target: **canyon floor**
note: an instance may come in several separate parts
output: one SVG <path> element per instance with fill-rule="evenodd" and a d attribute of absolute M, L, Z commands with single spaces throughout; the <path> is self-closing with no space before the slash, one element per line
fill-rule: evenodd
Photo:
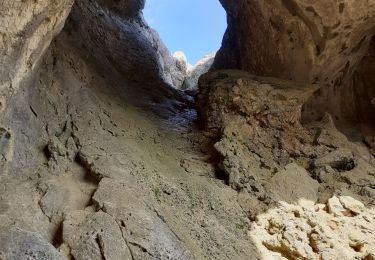
<path fill-rule="evenodd" d="M 237 202 L 237 193 L 216 176 L 216 172 L 207 155 L 208 140 L 195 124 L 196 113 L 189 97 L 177 97 L 183 101 L 176 101 L 174 89 L 164 90 L 157 86 L 140 86 L 128 83 L 120 75 L 88 66 L 89 61 L 76 56 L 77 50 L 67 44 L 63 46 L 59 43 L 54 46 L 40 65 L 41 74 L 31 80 L 35 89 L 29 89 L 11 101 L 20 105 L 15 108 L 29 120 L 13 120 L 14 129 L 18 128 L 24 137 L 23 145 L 27 145 L 30 136 L 43 133 L 39 146 L 30 152 L 29 157 L 43 157 L 35 171 L 22 176 L 15 170 L 1 177 L 0 191 L 1 195 L 1 234 L 0 259 L 56 259 L 61 256 L 43 240 L 50 242 L 60 251 L 60 255 L 77 259 L 166 259 L 245 258 L 256 251 L 246 233 L 247 217 Z M 25 106 L 24 98 L 34 95 L 33 101 L 43 99 L 49 101 Z M 15 162 L 26 172 L 29 168 L 27 160 Z M 25 132 L 24 121 L 33 126 L 38 126 L 31 131 Z M 17 149 L 17 144 L 9 145 L 10 149 Z M 113 75 L 109 79 L 103 75 Z"/>

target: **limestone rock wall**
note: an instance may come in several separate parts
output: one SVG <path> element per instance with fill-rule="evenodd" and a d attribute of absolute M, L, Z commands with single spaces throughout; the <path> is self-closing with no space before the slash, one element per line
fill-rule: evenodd
<path fill-rule="evenodd" d="M 0 10 L 0 91 L 1 107 L 5 107 L 5 101 L 7 97 L 16 91 L 19 85 L 26 78 L 43 55 L 52 40 L 63 28 L 70 13 L 68 28 L 72 34 L 71 39 L 77 43 L 84 45 L 91 51 L 90 55 L 96 57 L 100 63 L 106 62 L 113 63 L 117 69 L 128 76 L 128 78 L 145 82 L 151 79 L 161 81 L 172 86 L 181 86 L 185 75 L 178 68 L 175 61 L 156 32 L 147 25 L 142 16 L 145 0 L 124 0 L 118 1 L 108 0 L 86 1 L 63 0 L 59 1 L 52 0 L 44 1 L 1 1 Z M 73 13 L 71 10 L 74 4 Z"/>
<path fill-rule="evenodd" d="M 205 56 L 193 66 L 190 67 L 187 72 L 187 77 L 186 77 L 183 85 L 183 89 L 186 90 L 193 90 L 193 91 L 198 89 L 198 81 L 202 74 L 203 74 L 209 71 L 214 61 L 214 60 L 216 53 L 212 53 Z"/>
<path fill-rule="evenodd" d="M 350 0 L 346 1 L 332 0 L 327 1 L 323 0 L 316 1 L 308 0 L 278 0 L 274 1 L 242 0 L 238 1 L 220 0 L 228 14 L 228 28 L 224 38 L 222 47 L 215 60 L 215 68 L 229 68 L 242 69 L 261 76 L 269 76 L 311 83 L 322 83 L 322 90 L 318 92 L 309 106 L 309 110 L 317 110 L 309 114 L 310 119 L 317 119 L 327 110 L 331 111 L 339 120 L 342 114 L 351 119 L 357 119 L 356 114 L 363 111 L 356 111 L 355 100 L 354 96 L 358 96 L 356 82 L 352 83 L 353 75 L 367 52 L 372 38 L 375 32 L 375 2 L 370 0 Z M 362 95 L 361 99 L 368 99 Z"/>
<path fill-rule="evenodd" d="M 296 202 L 300 199 L 304 198 L 314 202 L 319 201 L 325 202 L 331 196 L 333 191 L 348 189 L 360 196 L 369 194 L 373 194 L 374 166 L 374 160 L 365 144 L 360 142 L 353 143 L 335 127 L 332 117 L 327 112 L 321 121 L 317 121 L 306 124 L 301 124 L 302 106 L 314 92 L 318 86 L 313 84 L 303 84 L 267 77 L 261 77 L 252 75 L 243 71 L 231 70 L 220 70 L 213 72 L 209 72 L 201 77 L 199 82 L 200 92 L 198 96 L 199 114 L 204 123 L 205 130 L 209 132 L 213 140 L 216 153 L 217 165 L 222 172 L 222 176 L 233 189 L 245 193 L 257 198 L 250 203 L 247 208 L 250 218 L 256 219 L 259 211 L 265 209 L 277 201 Z M 273 248 L 267 248 L 272 251 L 278 251 Z"/>
<path fill-rule="evenodd" d="M 157 32 L 148 26 L 143 18 L 142 11 L 145 2 L 144 0 L 120 1 L 96 0 L 98 1 L 77 0 L 67 24 L 67 29 L 71 34 L 71 38 L 78 42 L 100 63 L 112 64 L 117 70 L 125 75 L 128 79 L 145 83 L 153 81 L 166 83 L 170 85 L 179 87 L 182 83 L 180 79 L 184 77 L 183 73 L 178 69 L 174 59 L 160 38 Z"/>
<path fill-rule="evenodd" d="M 362 121 L 372 122 L 375 124 L 375 65 L 375 40 L 373 39 L 368 52 L 363 59 L 355 72 L 352 80 L 352 84 L 355 88 L 355 104 L 357 105 L 357 109 L 363 112 L 358 115 Z M 368 97 L 364 100 L 363 97 Z"/>
<path fill-rule="evenodd" d="M 0 2 L 0 131 L 0 172 L 4 175 L 9 172 L 13 175 L 21 175 L 25 173 L 32 173 L 44 157 L 40 145 L 45 135 L 44 131 L 40 130 L 40 120 L 48 114 L 44 109 L 44 115 L 39 115 L 39 119 L 35 110 L 42 107 L 47 108 L 51 104 L 45 100 L 60 99 L 55 93 L 46 98 L 46 93 L 42 94 L 42 100 L 34 88 L 36 70 L 52 40 L 62 29 L 73 4 L 73 0 L 22 1 L 5 1 Z"/>
<path fill-rule="evenodd" d="M 155 31 L 150 28 L 143 19 L 142 12 L 145 1 L 133 0 L 114 1 L 104 0 L 91 1 L 81 0 L 68 0 L 58 1 L 51 0 L 47 1 L 3 1 L 0 5 L 0 121 L 0 172 L 23 176 L 34 172 L 38 165 L 45 160 L 43 150 L 47 136 L 65 127 L 54 122 L 58 118 L 67 116 L 55 112 L 66 106 L 61 94 L 55 89 L 56 81 L 55 75 L 48 78 L 43 82 L 38 78 L 39 74 L 46 74 L 47 67 L 42 64 L 46 52 L 50 50 L 48 55 L 49 65 L 54 66 L 57 60 L 58 51 L 50 46 L 51 41 L 62 31 L 63 36 L 55 42 L 59 42 L 63 38 L 73 46 L 79 47 L 80 54 L 84 55 L 101 71 L 103 77 L 108 77 L 115 70 L 127 79 L 140 82 L 142 87 L 148 84 L 148 88 L 151 93 L 174 95 L 177 93 L 171 87 L 183 83 L 184 74 L 177 66 L 175 61 Z M 35 86 L 42 83 L 48 91 L 38 92 Z M 158 97 L 157 103 L 163 98 Z"/>
<path fill-rule="evenodd" d="M 22 79 L 26 76 L 41 57 L 53 38 L 63 27 L 65 20 L 69 13 L 74 0 L 58 0 L 36 1 L 21 1 L 5 0 L 1 2 L 0 15 L 0 88 L 1 92 L 8 92 L 16 87 Z"/>

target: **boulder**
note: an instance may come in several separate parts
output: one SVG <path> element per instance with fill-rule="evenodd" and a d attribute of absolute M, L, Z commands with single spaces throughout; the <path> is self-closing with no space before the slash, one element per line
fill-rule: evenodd
<path fill-rule="evenodd" d="M 335 196 L 334 196 L 328 200 L 327 204 L 327 208 L 329 213 L 332 214 L 337 217 L 344 216 L 348 216 L 349 214 L 348 210 L 344 208 L 339 199 Z"/>
<path fill-rule="evenodd" d="M 257 155 L 259 163 L 264 168 L 281 170 L 285 166 L 291 162 L 290 157 L 298 157 L 308 152 L 306 144 L 310 139 L 309 134 L 301 123 L 301 107 L 317 88 L 313 85 L 307 85 L 271 78 L 258 77 L 242 71 L 228 70 L 209 72 L 200 78 L 200 92 L 198 96 L 198 109 L 200 117 L 204 123 L 206 129 L 221 139 L 220 143 L 225 145 L 218 146 L 225 157 L 229 154 L 229 150 L 244 150 L 247 158 L 252 154 Z"/>
<path fill-rule="evenodd" d="M 302 199 L 306 199 L 311 201 L 316 202 L 318 198 L 318 190 L 320 186 L 318 182 L 310 177 L 308 172 L 303 168 L 293 163 L 286 166 L 284 170 L 277 173 L 274 175 L 266 186 L 267 191 L 273 194 L 274 199 L 284 201 L 290 203 L 295 203 Z"/>
<path fill-rule="evenodd" d="M 318 168 L 326 166 L 329 166 L 340 171 L 345 171 L 352 170 L 355 166 L 355 162 L 354 158 L 353 153 L 350 149 L 344 148 L 340 148 L 335 150 L 334 151 L 314 160 L 314 167 Z"/>

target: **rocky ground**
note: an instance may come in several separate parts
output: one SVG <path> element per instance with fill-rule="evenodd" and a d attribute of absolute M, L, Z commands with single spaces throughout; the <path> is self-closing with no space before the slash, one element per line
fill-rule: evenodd
<path fill-rule="evenodd" d="M 227 179 L 228 185 L 238 191 L 239 203 L 251 221 L 248 233 L 265 259 L 374 259 L 374 190 L 375 177 L 374 158 L 369 147 L 363 142 L 351 141 L 335 127 L 331 117 L 328 113 L 320 120 L 301 125 L 303 105 L 318 86 L 312 85 L 305 85 L 277 79 L 257 77 L 241 71 L 215 71 L 200 78 L 199 110 L 202 118 L 206 118 L 205 127 L 218 141 L 214 146 L 220 157 L 219 165 Z"/>
<path fill-rule="evenodd" d="M 355 10 L 353 1 L 341 6 L 320 22 L 316 17 L 338 6 L 335 1 L 315 3 L 313 7 L 305 0 L 277 0 L 271 9 L 268 2 L 254 1 L 222 2 L 228 13 L 229 27 L 218 55 L 197 67 L 197 71 L 206 71 L 213 61 L 215 68 L 239 68 L 291 79 L 320 78 L 332 72 L 332 85 L 298 83 L 280 79 L 255 76 L 244 71 L 232 70 L 211 71 L 200 78 L 198 97 L 174 89 L 183 87 L 188 67 L 182 54 L 170 55 L 156 33 L 145 22 L 142 16 L 143 0 L 112 1 L 108 0 L 44 1 L 6 1 L 1 2 L 0 37 L 0 211 L 0 259 L 232 259 L 375 259 L 375 140 L 371 120 L 375 106 L 373 98 L 373 41 L 368 36 L 357 45 L 370 23 L 362 15 L 371 13 L 374 6 L 361 1 Z M 340 52 L 336 62 L 323 72 L 320 68 L 334 57 L 339 39 L 348 40 L 348 47 Z M 350 117 L 358 111 L 358 120 L 344 123 L 345 114 L 329 114 L 330 106 L 340 104 L 339 111 L 352 110 Z M 260 36 L 266 27 L 275 40 L 268 46 Z M 320 28 L 338 30 L 316 42 Z M 361 62 L 347 65 L 355 71 L 340 71 L 347 57 Z M 351 36 L 344 33 L 352 22 L 361 29 Z M 247 26 L 252 23 L 258 24 L 256 39 Z M 335 16 L 343 20 L 337 27 L 330 22 Z M 299 68 L 301 55 L 309 61 Z M 259 52 L 248 52 L 246 42 Z M 194 87 L 198 76 L 190 71 Z M 320 49 L 319 53 L 310 50 L 315 43 Z M 331 98 L 331 104 L 318 103 L 326 98 Z M 283 56 L 267 55 L 270 49 Z M 358 88 L 347 90 L 355 80 Z M 268 17 L 274 18 L 270 27 Z M 351 98 L 341 103 L 346 95 Z"/>
<path fill-rule="evenodd" d="M 96 66 L 62 34 L 52 46 L 38 69 L 43 72 L 30 79 L 35 83 L 33 89 L 26 89 L 10 101 L 16 103 L 15 110 L 22 116 L 13 119 L 13 132 L 4 131 L 1 144 L 10 150 L 34 142 L 38 143 L 24 161 L 15 161 L 16 167 L 9 167 L 8 174 L 1 175 L 0 198 L 1 239 L 0 254 L 2 259 L 247 259 L 287 258 L 292 259 L 335 259 L 339 254 L 341 259 L 372 259 L 374 253 L 375 217 L 374 208 L 375 186 L 375 171 L 373 158 L 364 144 L 351 142 L 335 128 L 328 114 L 321 122 L 304 126 L 300 124 L 301 105 L 316 86 L 297 88 L 292 83 L 254 77 L 243 72 L 229 71 L 208 74 L 201 81 L 201 87 L 211 92 L 201 91 L 200 102 L 209 96 L 211 107 L 201 106 L 200 113 L 206 113 L 207 122 L 204 132 L 194 123 L 197 116 L 188 97 L 169 98 L 169 91 L 149 91 L 156 86 L 134 86 L 115 73 L 110 78 L 106 77 L 109 68 Z M 7 135 L 24 137 L 7 144 Z M 268 96 L 256 102 L 250 96 Z M 30 106 L 25 106 L 25 97 L 31 98 Z M 36 103 L 43 98 L 49 102 Z M 214 140 L 221 140 L 213 148 Z M 127 91 L 130 87 L 138 91 Z"/>

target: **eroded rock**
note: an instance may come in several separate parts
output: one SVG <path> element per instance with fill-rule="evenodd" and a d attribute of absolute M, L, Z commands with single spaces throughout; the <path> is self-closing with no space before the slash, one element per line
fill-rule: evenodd
<path fill-rule="evenodd" d="M 291 162 L 291 157 L 307 156 L 310 152 L 307 143 L 311 142 L 308 131 L 302 127 L 300 120 L 302 106 L 316 88 L 316 86 L 303 86 L 290 82 L 255 77 L 244 72 L 236 71 L 220 71 L 206 74 L 201 80 L 199 99 L 200 116 L 204 120 L 206 128 L 217 135 L 222 136 L 222 140 L 216 146 L 225 158 L 229 155 L 229 151 L 242 149 L 247 156 L 251 156 L 259 164 L 258 168 L 267 168 L 271 170 L 277 170 Z M 234 151 L 235 157 L 239 154 Z"/>
<path fill-rule="evenodd" d="M 355 163 L 353 154 L 351 150 L 343 148 L 344 149 L 337 149 L 334 151 L 326 155 L 321 157 L 314 160 L 314 167 L 321 168 L 319 167 L 329 166 L 335 169 L 343 171 L 348 171 L 354 168 L 355 167 Z"/>
<path fill-rule="evenodd" d="M 367 83 L 374 73 L 369 72 L 373 67 L 373 59 L 369 63 L 363 60 L 365 56 L 370 56 L 373 51 L 372 37 L 375 33 L 374 23 L 375 3 L 365 0 L 336 1 L 280 0 L 270 2 L 253 0 L 249 1 L 242 0 L 238 1 L 220 0 L 228 14 L 228 28 L 225 34 L 222 46 L 216 57 L 214 67 L 220 69 L 241 69 L 257 75 L 290 79 L 305 83 L 321 83 L 321 88 L 311 100 L 308 106 L 308 112 L 304 115 L 312 119 L 319 119 L 327 110 L 333 115 L 335 120 L 340 122 L 347 120 L 372 124 L 373 117 L 368 113 L 374 114 L 374 109 L 370 106 L 374 91 L 373 85 Z"/>
<path fill-rule="evenodd" d="M 318 182 L 310 177 L 308 172 L 303 168 L 293 163 L 294 164 L 287 165 L 284 170 L 279 172 L 272 177 L 270 181 L 266 186 L 267 190 L 273 194 L 275 200 L 279 201 L 279 200 L 291 203 L 295 202 L 296 198 L 305 199 L 316 202 L 318 198 L 318 190 L 320 186 Z"/>
<path fill-rule="evenodd" d="M 3 44 L 0 74 L 0 109 L 1 113 L 0 146 L 1 157 L 0 184 L 0 258 L 11 259 L 23 258 L 60 259 L 53 243 L 66 258 L 87 259 L 235 259 L 258 258 L 259 251 L 268 256 L 291 258 L 371 258 L 374 254 L 373 210 L 370 206 L 375 175 L 371 155 L 358 144 L 353 144 L 336 129 L 337 114 L 327 114 L 317 122 L 303 125 L 309 118 L 300 114 L 313 112 L 306 102 L 309 98 L 317 99 L 317 86 L 259 77 L 236 71 L 219 72 L 202 77 L 200 104 L 201 119 L 205 120 L 207 136 L 215 137 L 215 153 L 199 147 L 201 133 L 191 125 L 182 127 L 171 116 L 179 117 L 185 104 L 177 91 L 169 86 L 181 87 L 188 66 L 183 56 L 172 57 L 156 33 L 144 21 L 141 12 L 145 1 L 76 0 L 66 27 L 50 46 L 50 41 L 60 31 L 70 10 L 71 1 L 4 2 L 0 11 L 4 18 L 0 24 L 0 39 Z M 368 46 L 369 38 L 361 39 L 365 28 L 371 21 L 372 5 L 364 5 L 365 1 L 349 2 L 338 6 L 342 13 L 337 26 L 332 1 L 311 3 L 306 0 L 265 2 L 255 1 L 238 1 L 230 3 L 223 0 L 228 11 L 230 25 L 216 64 L 256 69 L 261 74 L 314 82 L 318 80 L 326 84 L 333 80 L 340 86 L 350 78 L 356 65 L 367 51 L 368 57 L 362 61 L 357 76 L 370 75 L 372 60 Z M 370 88 L 372 76 L 365 76 L 366 84 L 355 88 L 358 100 L 366 96 L 370 97 L 358 111 L 369 108 L 366 118 L 371 118 L 373 93 Z M 325 170 L 324 178 L 308 171 L 314 161 Z M 337 191 L 347 190 L 363 198 L 361 202 Z M 348 169 L 345 164 L 353 158 L 359 159 L 356 168 Z M 194 77 L 194 82 L 210 66 L 211 58 Z M 342 28 L 353 33 L 342 38 Z M 322 91 L 324 97 L 332 97 L 332 93 Z M 336 48 L 343 40 L 346 48 Z M 337 88 L 338 93 L 353 93 Z M 184 113 L 194 115 L 194 111 L 187 109 Z M 316 28 L 310 28 L 311 24 L 321 24 Z M 255 229 L 248 230 L 254 220 Z M 362 21 L 361 14 L 370 18 Z M 365 140 L 370 148 L 372 140 Z M 316 106 L 325 111 L 327 106 Z M 248 31 L 255 34 L 247 38 Z M 326 203 L 313 205 L 317 201 Z"/>
<path fill-rule="evenodd" d="M 96 1 L 78 0 L 75 4 L 67 24 L 66 29 L 69 33 L 72 40 L 79 41 L 92 56 L 96 60 L 102 63 L 111 65 L 130 80 L 141 82 L 147 86 L 152 85 L 153 88 L 158 87 L 163 84 L 167 84 L 164 91 L 166 91 L 168 85 L 178 88 L 182 85 L 185 75 L 183 71 L 179 68 L 177 63 L 160 38 L 157 32 L 148 26 L 143 17 L 142 11 L 145 1 L 132 0 L 128 1 L 123 0 L 119 1 L 106 1 L 100 0 Z M 91 40 L 95 37 L 95 41 Z M 150 84 L 152 82 L 158 84 Z"/>
<path fill-rule="evenodd" d="M 99 212 L 93 213 L 88 210 L 86 211 L 80 211 L 74 212 L 65 219 L 64 224 L 64 235 L 63 233 L 64 242 L 68 244 L 71 250 L 71 255 L 76 259 L 108 259 L 121 260 L 119 259 L 129 260 L 133 258 L 127 244 L 126 240 L 124 240 L 120 226 L 113 217 L 103 212 Z"/>
<path fill-rule="evenodd" d="M 55 248 L 49 243 L 42 238 L 39 234 L 31 232 L 26 231 L 12 227 L 5 228 L 0 228 L 0 259 L 29 259 L 52 260 L 62 260 L 63 258 Z"/>
<path fill-rule="evenodd" d="M 280 201 L 294 203 L 303 198 L 307 198 L 312 201 L 326 201 L 326 197 L 335 189 L 341 190 L 348 184 L 358 195 L 364 187 L 370 187 L 373 180 L 373 158 L 364 145 L 351 143 L 346 136 L 338 131 L 330 115 L 326 114 L 321 120 L 307 124 L 302 124 L 301 113 L 303 105 L 317 86 L 302 86 L 296 83 L 274 79 L 256 77 L 244 72 L 227 70 L 207 73 L 200 80 L 200 93 L 198 97 L 198 104 L 201 118 L 207 131 L 211 133 L 216 141 L 214 146 L 219 155 L 217 159 L 219 168 L 227 175 L 227 182 L 233 188 L 239 191 L 244 191 L 257 197 L 259 201 L 267 205 Z"/>
<path fill-rule="evenodd" d="M 147 207 L 141 196 L 137 195 L 137 190 L 126 183 L 117 182 L 104 178 L 100 183 L 98 189 L 93 198 L 98 207 L 111 216 L 115 218 L 118 223 L 121 223 L 121 229 L 131 251 L 133 256 L 137 259 L 190 259 L 191 255 L 185 246 L 163 221 L 157 214 L 157 212 Z M 126 198 L 125 202 L 122 198 Z"/>
<path fill-rule="evenodd" d="M 63 27 L 66 19 L 70 11 L 74 0 L 65 0 L 61 1 L 57 0 L 40 1 L 36 2 L 30 1 L 14 1 L 8 0 L 1 3 L 0 14 L 2 18 L 0 22 L 0 89 L 0 94 L 7 96 L 7 92 L 17 90 L 18 86 L 22 80 L 26 78 L 37 63 L 42 57 L 52 40 L 60 31 Z"/>
<path fill-rule="evenodd" d="M 189 67 L 187 71 L 187 75 L 184 81 L 182 88 L 184 90 L 188 90 L 190 91 L 199 89 L 198 88 L 198 81 L 201 75 L 206 74 L 204 73 L 208 72 L 212 65 L 213 64 L 216 53 L 212 53 L 207 55 L 201 59 L 198 63 L 193 66 Z"/>
<path fill-rule="evenodd" d="M 294 205 L 283 203 L 278 207 L 258 217 L 258 219 L 254 224 L 250 233 L 256 243 L 264 258 L 283 259 L 297 259 L 301 258 L 314 259 L 318 258 L 325 259 L 353 259 L 360 258 L 365 259 L 375 253 L 374 234 L 375 236 L 374 223 L 374 209 L 364 207 L 363 203 L 350 197 L 334 197 L 329 200 L 328 205 L 329 211 L 324 211 L 327 205 L 301 201 L 299 205 Z M 359 207 L 361 210 L 356 215 L 348 214 L 348 210 L 354 207 L 356 211 Z M 345 201 L 345 205 L 341 205 L 341 201 Z"/>

